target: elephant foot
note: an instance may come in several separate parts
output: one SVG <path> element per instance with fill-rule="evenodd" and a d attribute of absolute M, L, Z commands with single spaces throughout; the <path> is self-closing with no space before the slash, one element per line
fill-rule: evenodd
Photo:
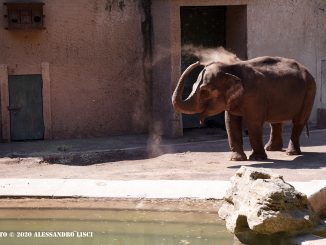
<path fill-rule="evenodd" d="M 237 152 L 232 152 L 232 154 L 230 160 L 233 161 L 246 161 L 247 159 L 247 157 L 244 152 L 239 153 Z"/>
<path fill-rule="evenodd" d="M 254 152 L 250 155 L 249 160 L 255 161 L 259 161 L 266 160 L 267 158 L 267 154 L 265 152 L 261 153 L 258 153 Z"/>
<path fill-rule="evenodd" d="M 280 143 L 276 143 L 268 142 L 265 146 L 265 150 L 268 151 L 281 151 L 283 150 L 283 146 L 282 142 Z"/>
<path fill-rule="evenodd" d="M 300 148 L 297 149 L 293 148 L 289 148 L 291 149 L 287 149 L 286 154 L 290 156 L 293 155 L 301 155 L 302 152 L 301 152 Z"/>

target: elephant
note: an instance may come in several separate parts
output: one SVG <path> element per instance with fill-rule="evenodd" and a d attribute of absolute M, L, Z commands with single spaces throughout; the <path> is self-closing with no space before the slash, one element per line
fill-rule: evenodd
<path fill-rule="evenodd" d="M 172 105 L 177 112 L 188 114 L 199 114 L 201 124 L 205 118 L 225 111 L 225 121 L 231 155 L 230 161 L 246 161 L 247 157 L 243 150 L 242 121 L 247 125 L 250 143 L 253 151 L 248 159 L 258 161 L 267 159 L 266 151 L 282 151 L 283 147 L 282 130 L 282 124 L 286 121 L 292 121 L 292 130 L 288 147 L 286 151 L 287 155 L 300 155 L 300 136 L 310 116 L 316 92 L 316 84 L 314 78 L 303 65 L 292 59 L 277 57 L 266 56 L 245 60 L 239 60 L 231 63 L 221 62 L 213 62 L 204 66 L 199 61 L 189 66 L 182 74 L 172 95 Z M 185 81 L 190 72 L 198 66 L 203 66 L 189 96 L 183 101 L 182 96 Z M 263 126 L 265 122 L 270 123 L 271 129 L 269 141 L 264 148 L 263 141 Z"/>

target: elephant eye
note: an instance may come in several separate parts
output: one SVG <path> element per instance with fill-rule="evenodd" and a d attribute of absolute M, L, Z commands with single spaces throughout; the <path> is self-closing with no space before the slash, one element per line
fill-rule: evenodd
<path fill-rule="evenodd" d="M 204 98 L 208 98 L 210 94 L 209 95 L 209 91 L 205 90 L 201 90 L 200 93 L 200 97 L 206 99 Z"/>

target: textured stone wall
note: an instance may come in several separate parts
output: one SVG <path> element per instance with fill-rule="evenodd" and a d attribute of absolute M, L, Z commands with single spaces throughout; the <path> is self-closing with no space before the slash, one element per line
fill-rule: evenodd
<path fill-rule="evenodd" d="M 5 30 L 5 20 L 2 16 L 6 13 L 6 8 L 3 4 L 4 0 L 0 0 L 0 64 L 7 64 L 9 75 L 20 74 L 41 74 L 41 62 L 48 62 L 50 68 L 51 92 L 52 134 L 54 138 L 88 137 L 118 134 L 134 134 L 147 132 L 148 126 L 149 104 L 149 80 L 144 63 L 148 56 L 148 47 L 144 48 L 148 33 L 146 24 L 148 12 L 147 0 L 74 0 L 70 1 L 60 0 L 44 0 L 45 30 L 37 31 L 11 31 Z"/>

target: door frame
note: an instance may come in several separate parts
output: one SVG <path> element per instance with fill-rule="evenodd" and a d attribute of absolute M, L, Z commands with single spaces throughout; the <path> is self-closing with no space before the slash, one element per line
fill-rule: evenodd
<path fill-rule="evenodd" d="M 1 104 L 1 112 L 2 134 L 2 140 L 9 142 L 11 141 L 10 124 L 10 111 L 8 110 L 9 104 L 9 98 L 8 75 L 25 75 L 36 74 L 35 72 L 27 74 L 9 74 L 8 67 L 6 64 L 0 64 L 0 82 Z M 38 74 L 41 74 L 43 86 L 42 90 L 43 108 L 44 132 L 44 139 L 52 139 L 52 129 L 51 106 L 51 90 L 50 67 L 48 62 L 42 62 L 38 70 Z"/>

